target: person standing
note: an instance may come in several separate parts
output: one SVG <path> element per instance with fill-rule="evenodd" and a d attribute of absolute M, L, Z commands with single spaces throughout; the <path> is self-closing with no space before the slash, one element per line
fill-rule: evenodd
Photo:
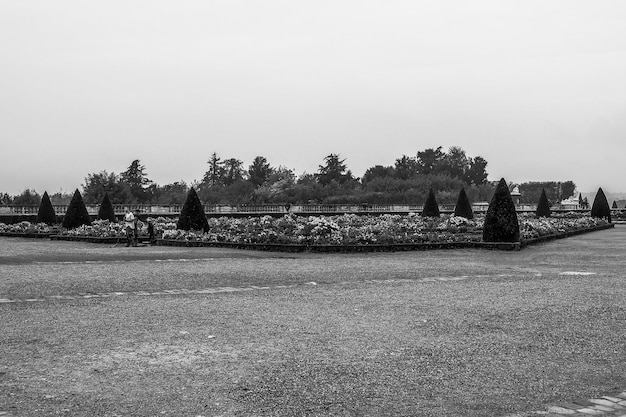
<path fill-rule="evenodd" d="M 125 224 L 125 230 L 127 238 L 127 242 L 126 247 L 132 246 L 136 246 L 135 232 L 136 228 L 136 224 L 135 217 L 130 209 L 127 207 L 125 210 L 124 220 Z"/>

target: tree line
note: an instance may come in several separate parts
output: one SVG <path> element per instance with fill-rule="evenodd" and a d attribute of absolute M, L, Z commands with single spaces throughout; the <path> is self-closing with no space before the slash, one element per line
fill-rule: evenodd
<path fill-rule="evenodd" d="M 82 185 L 84 202 L 88 204 L 99 204 L 106 193 L 113 204 L 182 204 L 191 186 L 195 189 L 200 199 L 206 204 L 304 204 L 309 203 L 344 204 L 423 204 L 430 188 L 436 190 L 438 202 L 453 205 L 460 189 L 464 187 L 471 201 L 488 201 L 497 183 L 488 181 L 487 161 L 479 156 L 471 157 L 460 147 L 454 146 L 445 151 L 441 147 L 424 149 L 413 156 L 403 155 L 390 166 L 376 165 L 367 169 L 361 178 L 355 177 L 345 161 L 340 155 L 332 153 L 325 157 L 315 173 L 304 173 L 297 175 L 293 170 L 281 165 L 273 166 L 264 156 L 258 156 L 246 167 L 243 161 L 236 158 L 222 158 L 214 151 L 207 160 L 207 170 L 202 178 L 189 184 L 182 180 L 160 186 L 150 179 L 146 168 L 139 159 L 133 160 L 126 170 L 119 174 L 103 171 L 87 174 Z M 20 195 L 11 197 L 6 194 L 0 194 L 0 204 L 37 205 L 42 198 L 36 191 L 27 189 Z M 555 188 L 555 197 L 565 198 L 573 194 L 576 186 L 572 181 L 560 182 L 560 188 Z M 72 194 L 57 193 L 49 195 L 53 204 L 68 204 Z M 532 202 L 536 202 L 534 185 L 542 183 L 525 183 L 519 186 L 522 191 L 525 184 L 533 185 L 527 189 Z"/>

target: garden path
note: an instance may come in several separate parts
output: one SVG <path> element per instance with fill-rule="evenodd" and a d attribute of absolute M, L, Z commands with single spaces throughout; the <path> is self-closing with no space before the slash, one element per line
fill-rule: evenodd
<path fill-rule="evenodd" d="M 0 347 L 0 412 L 0 416 L 64 413 L 113 415 L 151 406 L 150 389 L 143 401 L 123 397 L 124 391 L 113 391 L 109 400 L 96 394 L 106 381 L 125 387 L 134 382 L 145 391 L 147 380 L 157 387 L 169 387 L 158 375 L 195 380 L 208 368 L 225 378 L 223 384 L 209 387 L 221 400 L 198 412 L 206 387 L 195 391 L 193 382 L 182 382 L 184 390 L 173 392 L 166 403 L 154 402 L 169 415 L 177 415 L 170 403 L 184 408 L 184 415 L 236 415 L 271 414 L 268 403 L 301 414 L 337 415 L 340 410 L 355 410 L 355 414 L 447 416 L 459 415 L 519 417 L 577 415 L 626 416 L 621 400 L 626 400 L 623 325 L 625 318 L 626 225 L 619 225 L 614 229 L 533 246 L 514 253 L 471 250 L 341 255 L 276 254 L 224 249 L 143 247 L 130 249 L 72 242 L 55 242 L 0 238 Z M 196 369 L 175 361 L 171 375 L 167 363 L 159 363 L 159 373 L 150 373 L 154 358 L 147 353 L 151 345 L 174 350 L 183 345 L 193 348 L 189 361 L 197 361 L 218 351 L 205 351 L 184 339 L 209 330 L 213 342 L 228 353 L 223 374 L 212 359 Z M 407 374 L 406 366 L 417 359 L 427 369 L 453 372 L 459 375 L 443 382 L 434 375 Z M 145 352 L 121 338 L 110 340 L 110 326 L 123 335 L 131 335 L 146 345 L 145 362 L 129 351 Z M 527 380 L 516 380 L 493 366 L 494 358 L 515 366 Z M 80 374 L 85 358 L 115 358 L 87 375 Z M 443 357 L 431 356 L 428 345 L 415 344 L 416 338 L 425 338 Z M 228 375 L 263 381 L 250 387 Z M 59 382 L 45 381 L 50 372 L 61 372 Z M 409 385 L 412 380 L 433 384 L 427 389 Z M 207 329 L 206 312 L 220 327 Z M 108 347 L 100 345 L 101 334 L 106 334 Z M 347 369 L 347 375 L 333 373 L 333 369 Z M 162 308 L 168 312 L 168 319 L 157 315 Z M 83 329 L 77 336 L 67 325 Z M 242 329 L 241 334 L 229 332 L 231 326 Z M 370 355 L 362 368 L 363 354 Z M 139 320 L 146 329 L 132 325 Z M 239 357 L 233 347 L 243 350 Z M 564 339 L 573 335 L 582 340 Z"/>

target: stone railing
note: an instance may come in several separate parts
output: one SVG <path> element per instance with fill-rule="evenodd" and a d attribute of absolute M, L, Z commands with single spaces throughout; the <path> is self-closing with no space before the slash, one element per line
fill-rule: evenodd
<path fill-rule="evenodd" d="M 338 204 L 309 204 L 291 205 L 287 204 L 237 205 L 205 204 L 204 208 L 207 215 L 281 214 L 292 213 L 296 214 L 369 213 L 407 213 L 412 212 L 421 213 L 423 205 Z M 154 205 L 138 204 L 122 205 L 118 204 L 114 206 L 115 215 L 123 215 L 127 207 L 133 211 L 137 210 L 141 213 L 156 216 L 164 216 L 179 215 L 183 205 Z M 0 206 L 0 215 L 37 215 L 39 206 L 9 206 Z M 472 206 L 474 212 L 479 213 L 487 212 L 488 203 L 477 203 Z M 517 205 L 517 212 L 532 212 L 536 211 L 536 205 Z M 53 205 L 56 215 L 64 215 L 67 210 L 67 205 Z M 438 205 L 441 213 L 450 213 L 454 211 L 454 205 Z M 86 205 L 87 210 L 90 215 L 97 215 L 100 205 Z M 566 207 L 552 207 L 553 211 L 585 211 L 579 208 Z"/>

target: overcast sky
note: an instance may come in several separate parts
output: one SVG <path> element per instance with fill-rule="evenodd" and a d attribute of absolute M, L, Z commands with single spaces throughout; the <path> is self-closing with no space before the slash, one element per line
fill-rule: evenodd
<path fill-rule="evenodd" d="M 626 190 L 626 1 L 585 0 L 401 1 L 340 0 L 106 1 L 1 1 L 0 6 L 0 136 L 1 140 L 0 191 L 16 194 L 27 188 L 50 192 L 80 188 L 87 174 L 104 170 L 120 173 L 135 159 L 141 159 L 150 178 L 160 184 L 200 179 L 208 167 L 206 162 L 213 151 L 223 158 L 239 158 L 247 167 L 256 155 L 265 156 L 270 163 L 313 174 L 328 153 L 339 153 L 357 177 L 374 164 L 393 165 L 395 159 L 431 147 L 461 146 L 469 156 L 483 156 L 488 162 L 489 179 L 510 181 L 573 180 L 581 191 L 594 191 L 601 185 L 607 193 Z"/>

